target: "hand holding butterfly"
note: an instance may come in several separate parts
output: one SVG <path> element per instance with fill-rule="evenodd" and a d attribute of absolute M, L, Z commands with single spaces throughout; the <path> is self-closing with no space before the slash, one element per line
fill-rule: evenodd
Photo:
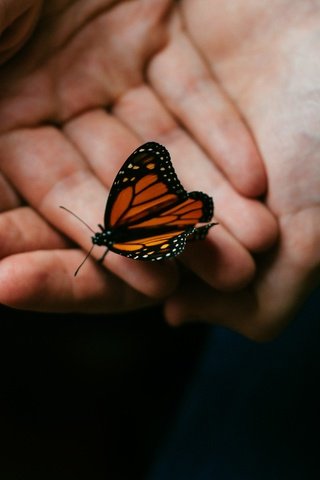
<path fill-rule="evenodd" d="M 234 0 L 230 9 L 230 2 L 184 0 L 182 4 L 183 17 L 187 28 L 200 52 L 204 57 L 218 81 L 239 108 L 256 138 L 265 163 L 268 179 L 268 193 L 265 200 L 266 205 L 278 219 L 280 230 L 279 242 L 271 252 L 257 257 L 257 274 L 251 285 L 236 294 L 220 293 L 204 284 L 194 277 L 187 277 L 179 292 L 166 303 L 166 314 L 171 324 L 179 324 L 196 318 L 227 326 L 253 338 L 262 339 L 272 336 L 282 329 L 305 298 L 319 281 L 320 253 L 320 135 L 319 130 L 320 116 L 318 88 L 320 72 L 318 57 L 320 46 L 320 4 L 296 1 L 258 2 L 251 0 L 245 2 Z"/>
<path fill-rule="evenodd" d="M 236 109 L 211 76 L 204 62 L 179 26 L 179 13 L 174 2 L 141 0 L 136 2 L 95 2 L 91 4 L 62 2 L 44 4 L 35 30 L 29 41 L 12 60 L 3 65 L 1 73 L 0 128 L 0 147 L 3 199 L 0 229 L 5 235 L 1 243 L 0 301 L 16 307 L 54 311 L 119 311 L 141 307 L 169 294 L 176 287 L 178 271 L 174 262 L 154 263 L 137 262 L 110 253 L 105 260 L 106 271 L 91 260 L 75 280 L 73 273 L 84 253 L 75 248 L 75 242 L 87 250 L 89 241 L 86 228 L 57 207 L 62 203 L 93 226 L 102 221 L 107 191 L 123 162 L 135 147 L 147 140 L 156 140 L 168 147 L 181 182 L 187 190 L 202 190 L 213 196 L 221 225 L 205 243 L 183 258 L 188 268 L 216 290 L 236 289 L 247 283 L 254 274 L 255 268 L 252 253 L 266 249 L 274 241 L 277 231 L 273 217 L 261 203 L 250 198 L 265 193 L 266 183 L 264 168 L 251 136 Z"/>

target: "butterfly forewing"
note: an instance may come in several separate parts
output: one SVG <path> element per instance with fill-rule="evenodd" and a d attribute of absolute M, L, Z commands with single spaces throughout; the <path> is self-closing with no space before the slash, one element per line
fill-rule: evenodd
<path fill-rule="evenodd" d="M 140 147 L 130 155 L 128 159 L 118 173 L 111 189 L 106 208 L 105 215 L 105 226 L 115 227 L 132 224 L 142 219 L 152 217 L 158 212 L 178 202 L 187 198 L 187 193 L 179 181 L 172 165 L 168 151 L 162 146 L 154 142 L 148 142 Z"/>

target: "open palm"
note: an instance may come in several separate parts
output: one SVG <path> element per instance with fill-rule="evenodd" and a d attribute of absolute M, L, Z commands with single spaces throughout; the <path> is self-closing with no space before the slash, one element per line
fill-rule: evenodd
<path fill-rule="evenodd" d="M 58 208 L 61 204 L 75 212 L 93 227 L 102 220 L 107 193 L 120 166 L 137 145 L 147 140 L 155 140 L 165 144 L 171 153 L 179 177 L 187 190 L 203 190 L 214 197 L 219 226 L 199 248 L 196 244 L 182 259 L 188 271 L 212 288 L 219 290 L 237 290 L 249 282 L 255 272 L 254 253 L 267 249 L 277 237 L 277 228 L 273 216 L 261 202 L 253 199 L 266 192 L 266 176 L 264 167 L 252 137 L 238 110 L 213 77 L 179 22 L 180 14 L 175 2 L 139 0 L 134 2 L 51 2 L 42 6 L 36 28 L 28 42 L 1 69 L 0 131 L 1 199 L 0 229 L 3 233 L 0 248 L 0 301 L 15 307 L 54 311 L 118 311 L 141 307 L 169 295 L 177 286 L 180 271 L 175 261 L 151 264 L 137 262 L 109 253 L 102 268 L 90 260 L 75 279 L 73 273 L 85 254 L 76 245 L 88 250 L 90 243 L 88 232 L 82 224 Z"/>
<path fill-rule="evenodd" d="M 316 2 L 313 6 L 297 1 L 292 2 L 280 1 L 262 4 L 253 0 L 247 2 L 235 1 L 231 3 L 212 0 L 207 2 L 186 0 L 182 6 L 182 15 L 186 26 L 199 50 L 208 63 L 214 76 L 237 106 L 254 135 L 265 164 L 268 180 L 268 191 L 264 202 L 278 220 L 280 232 L 278 245 L 269 253 L 257 257 L 258 271 L 254 281 L 246 288 L 236 294 L 221 294 L 193 279 L 187 281 L 182 290 L 167 303 L 167 314 L 170 321 L 177 324 L 185 320 L 196 318 L 225 325 L 254 338 L 267 338 L 275 334 L 283 327 L 319 280 L 320 250 L 320 136 L 319 131 L 320 115 L 318 85 L 320 70 L 318 55 L 320 44 L 320 3 Z"/>

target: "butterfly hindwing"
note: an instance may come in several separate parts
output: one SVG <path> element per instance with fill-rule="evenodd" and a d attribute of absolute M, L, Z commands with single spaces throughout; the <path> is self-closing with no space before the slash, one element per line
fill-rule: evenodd
<path fill-rule="evenodd" d="M 114 252 L 127 257 L 135 259 L 149 261 L 160 260 L 176 256 L 182 253 L 185 247 L 188 234 L 195 230 L 191 228 L 179 233 L 175 232 L 161 234 L 133 240 L 122 243 L 116 243 L 110 248 Z"/>
<path fill-rule="evenodd" d="M 213 207 L 211 198 L 201 192 L 191 192 L 186 199 L 178 202 L 174 205 L 166 208 L 150 218 L 142 219 L 138 222 L 129 226 L 125 229 L 119 229 L 118 235 L 118 242 L 114 243 L 110 249 L 125 256 L 136 259 L 145 260 L 158 260 L 179 255 L 185 248 L 186 240 L 204 239 L 213 224 L 208 224 L 204 226 L 196 228 L 193 226 L 208 216 L 212 214 Z"/>

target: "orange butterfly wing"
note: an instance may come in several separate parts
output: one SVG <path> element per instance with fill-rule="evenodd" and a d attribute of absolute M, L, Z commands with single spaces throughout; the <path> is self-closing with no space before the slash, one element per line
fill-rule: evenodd
<path fill-rule="evenodd" d="M 127 257 L 142 260 L 158 260 L 178 255 L 184 250 L 188 238 L 193 239 L 204 238 L 212 224 L 196 228 L 198 223 L 211 221 L 213 213 L 213 203 L 212 198 L 201 192 L 194 192 L 188 193 L 182 186 L 173 168 L 168 151 L 163 146 L 153 142 L 148 142 L 132 153 L 115 178 L 106 206 L 104 222 L 104 231 L 112 236 L 112 241 L 105 245 L 111 250 Z"/>

